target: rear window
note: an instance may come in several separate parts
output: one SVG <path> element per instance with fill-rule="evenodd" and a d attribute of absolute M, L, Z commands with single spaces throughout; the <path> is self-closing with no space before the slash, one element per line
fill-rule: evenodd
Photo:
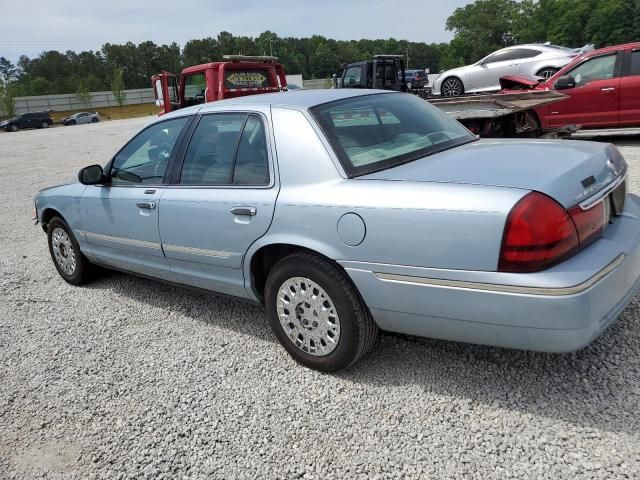
<path fill-rule="evenodd" d="M 317 120 L 350 177 L 377 171 L 411 161 L 475 140 L 476 137 L 459 123 L 425 101 L 412 95 L 401 93 L 367 95 L 345 99 L 317 106 L 311 109 L 312 115 Z"/>

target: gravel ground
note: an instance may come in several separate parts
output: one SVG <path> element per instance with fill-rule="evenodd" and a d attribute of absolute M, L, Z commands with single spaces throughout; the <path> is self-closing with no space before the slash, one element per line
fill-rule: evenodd
<path fill-rule="evenodd" d="M 57 274 L 49 257 L 43 232 L 31 223 L 32 197 L 38 189 L 72 178 L 81 166 L 105 160 L 147 120 L 141 119 L 0 135 L 0 478 L 331 478 L 638 478 L 640 474 L 640 298 L 636 298 L 607 333 L 584 351 L 568 355 L 546 355 L 383 334 L 372 353 L 350 371 L 327 376 L 297 366 L 276 342 L 260 308 L 117 273 L 108 274 L 85 288 L 69 287 Z M 640 193 L 640 140 L 622 137 L 616 140 L 631 165 L 631 190 Z"/>

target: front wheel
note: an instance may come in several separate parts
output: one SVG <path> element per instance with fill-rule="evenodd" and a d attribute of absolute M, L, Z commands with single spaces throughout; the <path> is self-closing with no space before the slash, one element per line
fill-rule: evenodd
<path fill-rule="evenodd" d="M 91 123 L 97 123 L 99 122 L 99 118 L 98 117 L 94 117 L 93 119 L 92 117 Z"/>
<path fill-rule="evenodd" d="M 49 123 L 47 121 L 43 121 L 41 124 L 41 128 L 47 128 L 49 127 Z"/>
<path fill-rule="evenodd" d="M 270 324 L 278 340 L 296 361 L 310 368 L 326 372 L 334 372 L 348 367 L 355 363 L 372 348 L 377 334 L 377 327 L 359 294 L 344 273 L 334 264 L 318 256 L 307 253 L 297 253 L 284 258 L 275 265 L 268 276 L 265 292 L 265 300 Z"/>
<path fill-rule="evenodd" d="M 76 125 L 76 121 L 74 120 L 72 120 L 68 122 L 67 125 L 72 126 Z"/>
<path fill-rule="evenodd" d="M 11 132 L 17 132 L 19 129 L 18 125 L 14 124 L 13 123 L 10 127 Z"/>
<path fill-rule="evenodd" d="M 48 224 L 47 234 L 50 253 L 54 264 L 61 277 L 67 282 L 74 285 L 80 285 L 86 283 L 90 276 L 92 266 L 88 260 L 82 253 L 76 240 L 70 228 L 65 221 L 58 217 L 54 217 Z"/>
<path fill-rule="evenodd" d="M 454 77 L 450 77 L 443 82 L 441 86 L 441 92 L 442 96 L 447 97 L 453 97 L 461 95 L 464 93 L 464 86 L 460 80 Z"/>

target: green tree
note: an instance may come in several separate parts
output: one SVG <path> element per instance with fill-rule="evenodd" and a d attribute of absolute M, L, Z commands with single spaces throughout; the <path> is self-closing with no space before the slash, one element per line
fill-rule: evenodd
<path fill-rule="evenodd" d="M 126 99 L 126 95 L 124 77 L 124 69 L 118 66 L 114 68 L 111 81 L 111 90 L 118 104 L 121 108 L 124 104 Z"/>
<path fill-rule="evenodd" d="M 77 98 L 84 104 L 85 108 L 89 108 L 89 104 L 91 99 L 91 94 L 89 88 L 84 80 L 80 80 L 77 88 L 75 93 Z"/>

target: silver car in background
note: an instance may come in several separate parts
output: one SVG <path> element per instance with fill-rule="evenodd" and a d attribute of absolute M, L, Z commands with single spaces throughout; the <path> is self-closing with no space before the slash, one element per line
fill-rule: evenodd
<path fill-rule="evenodd" d="M 66 126 L 78 125 L 83 124 L 92 123 L 96 123 L 100 121 L 100 114 L 97 112 L 89 113 L 91 112 L 78 112 L 70 116 L 63 118 L 60 123 Z"/>
<path fill-rule="evenodd" d="M 472 64 L 443 72 L 434 82 L 432 86 L 432 94 L 451 97 L 469 93 L 480 93 L 500 90 L 499 77 L 514 74 L 525 74 L 537 76 L 545 79 L 550 77 L 581 53 L 593 49 L 593 45 L 586 46 L 581 49 L 574 49 L 548 44 L 527 44 L 504 48 L 497 51 Z"/>

